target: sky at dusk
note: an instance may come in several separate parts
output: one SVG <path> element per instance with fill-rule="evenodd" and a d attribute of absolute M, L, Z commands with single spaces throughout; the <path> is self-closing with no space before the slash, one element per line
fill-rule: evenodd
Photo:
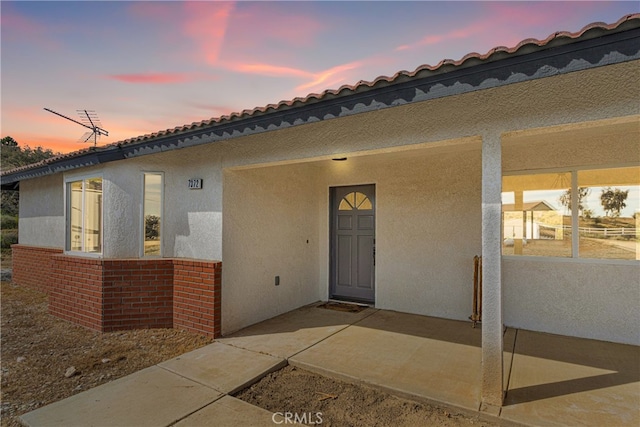
<path fill-rule="evenodd" d="M 79 141 L 86 129 L 46 111 L 45 107 L 77 119 L 76 109 L 94 110 L 110 135 L 97 141 L 101 145 L 285 100 L 395 74 L 402 70 L 412 71 L 424 64 L 435 65 L 443 59 L 459 60 L 469 52 L 485 53 L 496 46 L 512 47 L 525 38 L 543 39 L 557 31 L 578 31 L 591 22 L 614 23 L 626 14 L 640 12 L 639 2 L 434 2 L 309 1 L 305 2 L 121 1 L 98 2 L 24 1 L 0 1 L 1 84 L 1 136 L 12 136 L 21 146 L 42 147 L 66 153 L 88 147 Z"/>

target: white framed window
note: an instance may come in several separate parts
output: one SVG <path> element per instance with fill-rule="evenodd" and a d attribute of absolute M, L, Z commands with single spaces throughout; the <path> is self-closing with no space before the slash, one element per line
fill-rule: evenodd
<path fill-rule="evenodd" d="M 582 168 L 531 173 L 507 174 L 503 175 L 502 210 L 502 254 L 507 255 L 616 260 L 640 260 L 640 166 L 622 166 L 618 167 Z"/>
<path fill-rule="evenodd" d="M 66 181 L 66 250 L 72 252 L 78 252 L 94 254 L 101 254 L 103 247 L 103 200 L 102 177 L 97 176 L 80 179 L 71 179 Z"/>
<path fill-rule="evenodd" d="M 142 245 L 142 256 L 162 256 L 162 241 L 163 235 L 162 230 L 163 208 L 163 173 L 155 172 L 145 172 L 142 177 L 143 185 L 142 231 L 143 238 Z"/>

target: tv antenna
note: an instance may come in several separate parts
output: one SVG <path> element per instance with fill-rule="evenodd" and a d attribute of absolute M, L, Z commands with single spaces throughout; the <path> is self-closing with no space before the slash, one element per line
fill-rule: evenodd
<path fill-rule="evenodd" d="M 108 131 L 101 128 L 101 124 L 94 110 L 76 110 L 79 116 L 81 121 L 76 120 L 59 113 L 45 107 L 44 110 L 52 113 L 71 121 L 91 130 L 91 132 L 87 132 L 81 137 L 79 142 L 87 143 L 93 136 L 94 147 L 96 146 L 98 137 L 102 135 L 108 136 Z"/>

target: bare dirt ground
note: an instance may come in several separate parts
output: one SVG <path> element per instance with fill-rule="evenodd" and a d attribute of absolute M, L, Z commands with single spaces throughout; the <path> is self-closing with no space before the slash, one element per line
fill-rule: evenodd
<path fill-rule="evenodd" d="M 2 427 L 20 426 L 17 417 L 22 414 L 153 365 L 208 344 L 210 339 L 177 329 L 150 329 L 100 334 L 51 316 L 47 311 L 47 296 L 43 293 L 6 282 L 1 283 L 1 375 L 0 414 Z M 494 426 L 498 425 L 461 414 L 454 410 L 401 399 L 375 389 L 333 380 L 291 366 L 267 376 L 249 388 L 240 392 L 236 397 L 273 412 L 294 412 L 300 415 L 306 413 L 308 424 L 318 423 L 317 413 L 321 412 L 322 426 L 413 426 L 424 425 L 440 427 L 475 426 Z M 73 366 L 75 373 L 68 374 Z"/>
<path fill-rule="evenodd" d="M 211 340 L 199 335 L 176 329 L 148 329 L 107 333 L 101 334 L 56 318 L 47 313 L 47 298 L 45 294 L 5 282 L 1 283 L 1 399 L 1 426 L 6 427 L 20 426 L 16 416 L 88 389 L 103 384 L 208 344 Z M 72 366 L 76 372 L 70 375 Z"/>
<path fill-rule="evenodd" d="M 491 427 L 499 425 L 463 414 L 453 409 L 406 400 L 367 386 L 352 384 L 328 378 L 292 366 L 288 366 L 283 369 L 268 375 L 252 386 L 238 393 L 235 397 L 273 412 L 285 413 L 289 411 L 291 419 L 306 417 L 309 424 L 313 423 L 324 426 L 339 426 L 343 427 L 372 426 L 386 427 L 409 426 L 456 427 L 465 426 L 482 426 Z"/>

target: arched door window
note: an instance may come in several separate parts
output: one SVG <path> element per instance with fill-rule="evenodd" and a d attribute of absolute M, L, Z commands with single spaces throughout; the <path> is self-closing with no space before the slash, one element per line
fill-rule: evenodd
<path fill-rule="evenodd" d="M 360 192 L 351 192 L 344 196 L 339 205 L 339 210 L 343 211 L 352 210 L 372 210 L 373 208 L 372 204 L 369 198 L 364 194 Z"/>

